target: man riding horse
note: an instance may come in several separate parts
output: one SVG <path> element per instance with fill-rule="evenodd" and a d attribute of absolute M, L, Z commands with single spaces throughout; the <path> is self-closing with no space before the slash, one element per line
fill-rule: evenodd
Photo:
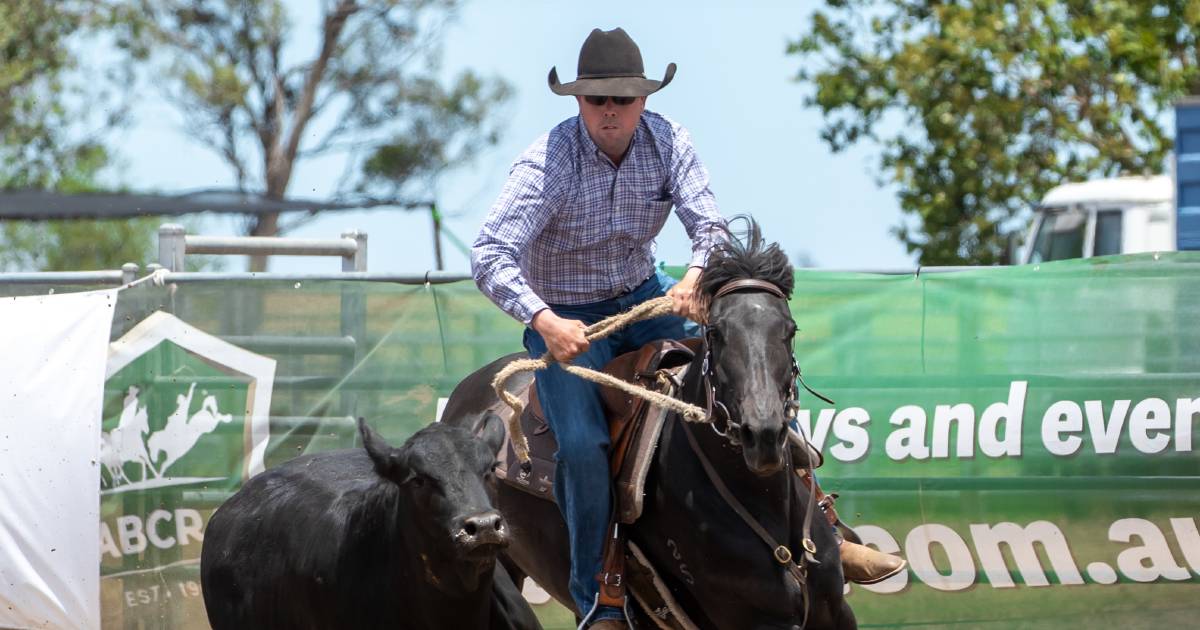
<path fill-rule="evenodd" d="M 697 334 L 694 290 L 709 253 L 724 227 L 704 169 L 683 126 L 645 108 L 646 97 L 671 82 L 677 66 L 669 64 L 662 81 L 645 79 L 640 49 L 623 29 L 592 31 L 580 50 L 577 81 L 561 84 L 553 68 L 548 81 L 554 94 L 575 96 L 580 115 L 567 119 L 537 140 L 517 159 L 472 248 L 472 271 L 479 288 L 503 310 L 526 325 L 523 344 L 533 358 L 549 352 L 558 361 L 601 370 L 612 358 L 657 339 L 683 339 Z M 554 494 L 568 528 L 571 557 L 570 591 L 587 628 L 624 628 L 624 613 L 619 607 L 600 605 L 597 578 L 612 509 L 608 453 L 610 437 L 598 387 L 552 364 L 536 378 L 537 395 L 558 443 Z M 690 265 L 678 284 L 654 268 L 653 243 L 673 206 L 693 242 Z M 673 315 L 637 322 L 608 337 L 591 343 L 583 336 L 586 326 L 664 294 L 674 299 Z M 904 566 L 899 559 L 847 541 L 841 545 L 846 577 L 855 581 L 874 582 L 896 573 Z"/>

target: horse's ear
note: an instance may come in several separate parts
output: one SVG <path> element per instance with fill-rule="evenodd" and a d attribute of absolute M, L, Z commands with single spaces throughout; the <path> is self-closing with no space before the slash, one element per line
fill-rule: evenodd
<path fill-rule="evenodd" d="M 363 442 L 363 446 L 372 462 L 377 473 L 383 476 L 401 483 L 410 475 L 404 463 L 399 450 L 388 444 L 377 432 L 367 425 L 364 418 L 360 417 L 358 421 L 358 427 Z"/>
<path fill-rule="evenodd" d="M 478 432 L 478 436 L 484 443 L 489 453 L 495 456 L 503 445 L 505 434 L 505 429 L 504 424 L 500 417 L 493 412 L 488 411 L 482 420 Z"/>

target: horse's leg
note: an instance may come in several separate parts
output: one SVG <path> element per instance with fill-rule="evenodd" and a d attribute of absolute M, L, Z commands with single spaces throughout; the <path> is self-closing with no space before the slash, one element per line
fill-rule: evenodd
<path fill-rule="evenodd" d="M 523 491 L 498 483 L 497 505 L 511 529 L 512 541 L 505 554 L 508 561 L 515 565 L 522 574 L 533 579 L 557 601 L 572 610 L 576 607 L 569 593 L 569 551 L 565 524 L 555 504 L 535 497 Z"/>
<path fill-rule="evenodd" d="M 835 615 L 835 627 L 841 630 L 855 630 L 858 628 L 855 614 L 844 598 L 840 603 L 839 609 Z"/>

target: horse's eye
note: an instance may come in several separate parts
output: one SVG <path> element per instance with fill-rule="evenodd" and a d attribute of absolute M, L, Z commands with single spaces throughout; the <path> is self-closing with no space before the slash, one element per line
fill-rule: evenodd
<path fill-rule="evenodd" d="M 423 488 L 426 484 L 426 478 L 421 475 L 415 475 L 410 482 L 414 488 Z"/>

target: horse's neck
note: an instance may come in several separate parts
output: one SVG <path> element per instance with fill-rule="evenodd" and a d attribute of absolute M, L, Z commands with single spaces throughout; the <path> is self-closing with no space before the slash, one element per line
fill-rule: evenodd
<path fill-rule="evenodd" d="M 740 448 L 732 446 L 726 437 L 721 437 L 707 424 L 692 424 L 684 427 L 680 419 L 679 431 L 691 431 L 700 450 L 708 460 L 720 480 L 751 514 L 768 520 L 787 519 L 788 480 L 783 472 L 766 477 L 761 477 L 749 471 Z M 684 435 L 679 443 L 671 446 L 683 457 L 695 457 Z"/>
<path fill-rule="evenodd" d="M 723 445 L 724 440 L 704 424 L 687 424 L 677 415 L 667 423 L 652 477 L 655 488 L 648 488 L 647 495 L 658 497 L 647 506 L 649 517 L 635 523 L 631 537 L 646 549 L 654 566 L 701 627 L 753 627 L 752 618 L 769 613 L 787 619 L 790 594 L 784 582 L 773 578 L 779 565 L 771 559 L 771 549 L 744 523 L 745 519 L 718 493 L 689 444 L 685 431 L 690 431 L 721 480 L 749 516 L 781 544 L 788 544 L 790 527 L 786 499 L 786 480 L 782 474 L 760 479 L 748 470 L 740 451 Z M 730 609 L 710 607 L 713 598 L 728 597 L 740 603 Z M 724 576 L 740 576 L 731 583 L 725 577 L 715 582 L 699 574 L 717 570 Z"/>

